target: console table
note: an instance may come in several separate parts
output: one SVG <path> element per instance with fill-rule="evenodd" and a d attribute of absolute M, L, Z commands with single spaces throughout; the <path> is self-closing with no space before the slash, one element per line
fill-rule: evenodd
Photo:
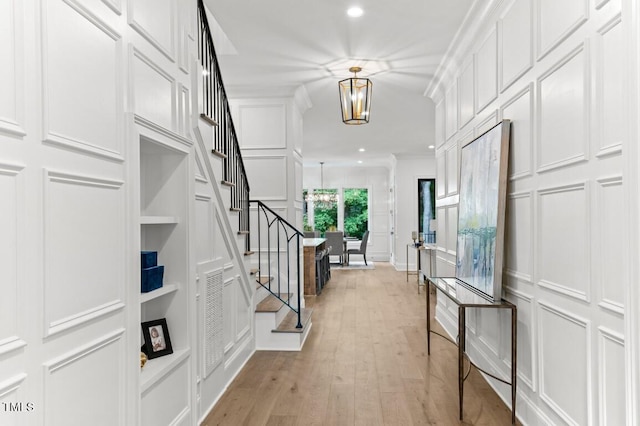
<path fill-rule="evenodd" d="M 429 275 L 424 274 L 425 277 L 433 275 L 435 270 L 434 263 L 435 258 L 434 253 L 436 249 L 436 244 L 421 245 L 417 246 L 411 243 L 406 245 L 406 278 L 408 283 L 409 275 L 417 275 L 418 295 L 420 292 L 420 287 L 426 285 L 420 281 L 420 273 L 422 268 L 421 261 L 421 252 L 427 252 L 429 255 Z M 409 271 L 409 248 L 416 250 L 416 271 Z"/>
<path fill-rule="evenodd" d="M 427 338 L 428 352 L 430 356 L 430 336 L 432 332 L 439 334 L 431 329 L 430 287 L 432 286 L 446 296 L 458 306 L 458 377 L 459 399 L 459 412 L 460 420 L 463 420 L 463 404 L 464 384 L 469 372 L 464 373 L 464 358 L 466 357 L 470 364 L 487 375 L 501 382 L 511 386 L 512 418 L 512 424 L 516 424 L 516 395 L 517 373 L 516 363 L 517 355 L 517 306 L 505 300 L 492 302 L 459 281 L 455 278 L 429 277 L 427 281 Z M 509 309 L 511 313 L 511 382 L 506 381 L 480 368 L 472 362 L 465 353 L 466 345 L 466 312 L 467 308 L 492 309 Z"/>

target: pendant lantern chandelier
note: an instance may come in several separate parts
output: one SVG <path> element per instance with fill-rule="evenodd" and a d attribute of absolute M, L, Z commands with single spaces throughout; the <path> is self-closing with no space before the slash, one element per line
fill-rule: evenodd
<path fill-rule="evenodd" d="M 369 122 L 372 90 L 372 82 L 367 78 L 358 78 L 357 73 L 361 71 L 362 67 L 352 67 L 348 70 L 354 73 L 354 77 L 339 81 L 339 88 L 342 113 L 342 121 L 346 124 L 365 124 Z"/>
<path fill-rule="evenodd" d="M 333 191 L 325 191 L 323 183 L 323 168 L 324 162 L 320 162 L 321 170 L 321 189 L 317 190 L 317 189 L 312 192 L 305 197 L 305 201 L 313 203 L 317 207 L 325 209 L 329 209 L 338 203 L 338 194 Z"/>

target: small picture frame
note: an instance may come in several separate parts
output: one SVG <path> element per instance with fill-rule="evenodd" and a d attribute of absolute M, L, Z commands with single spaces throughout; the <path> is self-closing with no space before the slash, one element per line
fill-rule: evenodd
<path fill-rule="evenodd" d="M 144 338 L 144 344 L 145 352 L 148 358 L 151 359 L 171 354 L 173 353 L 173 351 L 169 334 L 166 318 L 165 318 L 144 322 L 141 325 Z"/>

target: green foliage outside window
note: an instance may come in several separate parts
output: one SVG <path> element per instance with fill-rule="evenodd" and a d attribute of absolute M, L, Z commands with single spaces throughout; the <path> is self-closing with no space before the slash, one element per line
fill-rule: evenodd
<path fill-rule="evenodd" d="M 326 230 L 327 230 L 331 227 L 337 227 L 338 219 L 337 211 L 339 205 L 335 203 L 334 204 L 324 205 L 323 203 L 319 203 L 314 206 L 314 230 L 320 232 L 321 236 L 324 236 Z M 328 190 L 321 191 L 317 190 L 316 193 L 337 193 L 337 190 L 333 189 L 326 189 Z"/>
<path fill-rule="evenodd" d="M 364 233 L 368 228 L 368 189 L 344 189 L 344 227 L 345 235 L 361 239 Z"/>

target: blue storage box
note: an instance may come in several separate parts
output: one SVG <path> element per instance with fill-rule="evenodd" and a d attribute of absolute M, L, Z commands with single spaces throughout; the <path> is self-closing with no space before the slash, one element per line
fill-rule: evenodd
<path fill-rule="evenodd" d="M 156 289 L 161 288 L 163 284 L 164 266 L 160 265 L 142 269 L 141 278 L 141 292 L 144 293 L 149 292 Z"/>
<path fill-rule="evenodd" d="M 157 266 L 157 251 L 141 251 L 141 268 L 146 269 L 144 268 L 149 268 Z"/>

